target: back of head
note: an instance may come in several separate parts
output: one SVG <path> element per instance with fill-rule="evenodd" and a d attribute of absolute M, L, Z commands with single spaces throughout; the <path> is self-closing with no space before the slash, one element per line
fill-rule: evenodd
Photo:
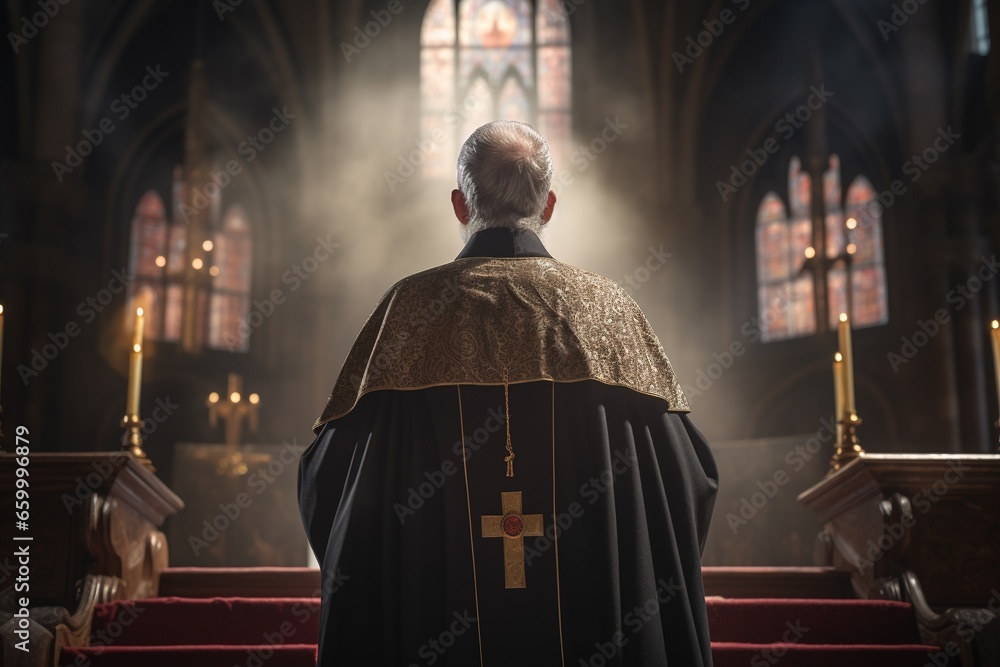
<path fill-rule="evenodd" d="M 552 158 L 547 142 L 532 126 L 518 121 L 500 120 L 479 127 L 463 144 L 458 160 L 458 188 L 465 198 L 469 211 L 469 222 L 464 233 L 468 236 L 483 229 L 497 227 L 529 229 L 537 233 L 541 231 L 543 223 L 541 216 L 545 208 L 553 174 Z"/>

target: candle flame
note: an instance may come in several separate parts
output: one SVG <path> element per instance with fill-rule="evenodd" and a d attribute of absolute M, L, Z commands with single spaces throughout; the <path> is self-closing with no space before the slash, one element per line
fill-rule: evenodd
<path fill-rule="evenodd" d="M 141 345 L 137 344 L 134 344 L 133 347 L 133 351 L 137 353 L 140 352 L 141 352 Z"/>
<path fill-rule="evenodd" d="M 843 362 L 843 356 L 840 352 L 836 352 L 834 356 L 836 362 Z"/>
<path fill-rule="evenodd" d="M 0 305 L 0 315 L 4 314 L 3 313 L 3 307 L 4 306 Z"/>
<path fill-rule="evenodd" d="M 239 403 L 241 399 L 241 396 L 239 392 L 232 392 L 230 396 L 230 401 L 233 403 Z"/>
<path fill-rule="evenodd" d="M 216 403 L 219 401 L 220 397 L 218 393 L 216 392 L 211 392 L 208 398 L 209 402 L 212 403 Z"/>
<path fill-rule="evenodd" d="M 249 399 L 250 403 L 255 405 L 259 403 L 260 399 L 259 395 L 255 393 L 251 393 L 253 394 L 250 394 Z"/>
<path fill-rule="evenodd" d="M 142 317 L 144 314 L 144 310 L 142 307 L 138 307 L 136 311 L 137 316 Z"/>
<path fill-rule="evenodd" d="M 840 322 L 846 322 L 848 321 L 848 317 L 846 313 L 841 313 L 839 317 Z"/>
<path fill-rule="evenodd" d="M 993 320 L 991 325 L 993 329 L 1000 329 L 1000 324 L 997 320 Z M 2 313 L 2 306 L 0 306 L 0 313 Z"/>

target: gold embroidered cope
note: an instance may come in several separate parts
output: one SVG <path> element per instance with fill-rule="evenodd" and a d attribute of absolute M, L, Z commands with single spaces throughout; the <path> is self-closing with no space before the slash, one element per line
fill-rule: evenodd
<path fill-rule="evenodd" d="M 502 515 L 485 515 L 481 516 L 482 526 L 482 537 L 487 538 L 503 538 L 505 585 L 505 589 L 526 588 L 524 545 L 524 537 L 543 536 L 543 514 L 522 515 L 522 492 L 501 492 Z"/>
<path fill-rule="evenodd" d="M 325 423 L 349 413 L 364 394 L 381 390 L 407 390 L 446 385 L 505 385 L 545 380 L 563 382 L 594 380 L 662 398 L 671 412 L 689 412 L 688 403 L 655 333 L 631 297 L 610 279 L 548 258 L 465 258 L 403 279 L 387 292 L 364 325 L 346 361 L 321 417 L 313 425 L 317 433 Z"/>

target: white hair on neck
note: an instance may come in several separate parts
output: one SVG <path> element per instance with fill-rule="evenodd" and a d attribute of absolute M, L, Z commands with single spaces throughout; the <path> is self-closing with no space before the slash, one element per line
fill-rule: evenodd
<path fill-rule="evenodd" d="M 469 224 L 462 226 L 462 235 L 466 240 L 473 234 L 487 228 L 524 228 L 540 234 L 544 224 L 541 217 L 546 205 L 554 169 L 550 150 L 546 141 L 536 129 L 525 123 L 507 120 L 499 120 L 482 125 L 465 141 L 459 154 L 457 168 L 459 189 L 465 198 L 470 214 Z"/>

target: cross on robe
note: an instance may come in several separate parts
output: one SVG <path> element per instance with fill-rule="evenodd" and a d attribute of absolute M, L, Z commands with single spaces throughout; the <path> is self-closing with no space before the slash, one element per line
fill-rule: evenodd
<path fill-rule="evenodd" d="M 505 585 L 506 589 L 526 588 L 524 545 L 524 537 L 543 535 L 543 514 L 522 515 L 522 492 L 501 492 L 502 515 L 485 515 L 481 516 L 482 526 L 482 537 L 487 538 L 503 538 Z"/>

